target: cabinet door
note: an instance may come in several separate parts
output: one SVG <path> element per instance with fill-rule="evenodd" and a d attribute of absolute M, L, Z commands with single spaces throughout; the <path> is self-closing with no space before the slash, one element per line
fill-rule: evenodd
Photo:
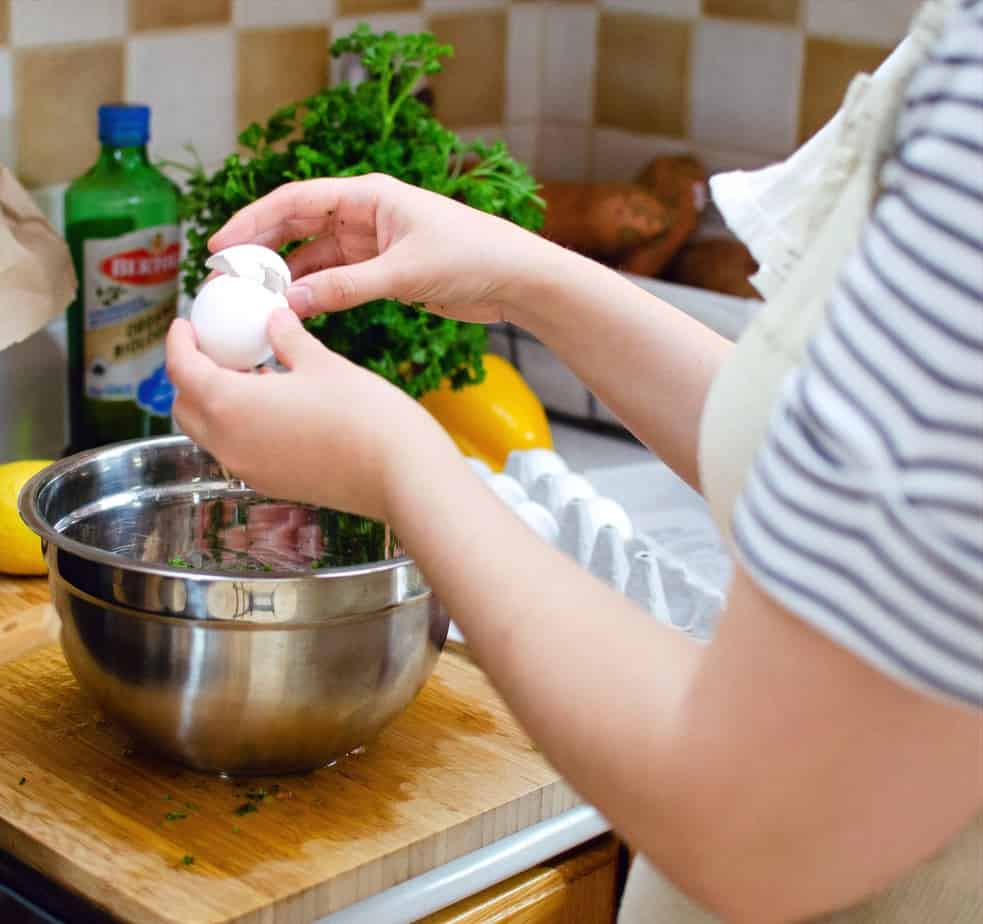
<path fill-rule="evenodd" d="M 620 844 L 613 835 L 605 835 L 571 852 L 539 865 L 423 920 L 422 924 L 553 924 L 610 924 L 614 921 L 620 868 Z"/>

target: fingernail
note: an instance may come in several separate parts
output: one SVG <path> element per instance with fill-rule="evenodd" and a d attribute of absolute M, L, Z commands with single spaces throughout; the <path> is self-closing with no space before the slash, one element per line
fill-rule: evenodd
<path fill-rule="evenodd" d="M 304 285 L 290 286 L 286 293 L 286 297 L 291 309 L 299 313 L 304 313 L 310 308 L 312 300 L 312 293 L 310 288 Z"/>

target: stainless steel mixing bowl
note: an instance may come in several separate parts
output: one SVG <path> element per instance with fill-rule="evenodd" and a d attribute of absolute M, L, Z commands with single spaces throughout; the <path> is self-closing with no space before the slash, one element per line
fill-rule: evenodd
<path fill-rule="evenodd" d="M 263 499 L 223 476 L 217 462 L 183 436 L 129 442 L 73 456 L 45 469 L 25 486 L 20 498 L 21 517 L 43 540 L 53 598 L 62 622 L 61 645 L 79 684 L 111 715 L 154 749 L 196 769 L 236 774 L 299 772 L 321 766 L 367 742 L 412 701 L 430 675 L 446 637 L 448 620 L 413 561 L 403 555 L 382 524 L 343 514 Z"/>

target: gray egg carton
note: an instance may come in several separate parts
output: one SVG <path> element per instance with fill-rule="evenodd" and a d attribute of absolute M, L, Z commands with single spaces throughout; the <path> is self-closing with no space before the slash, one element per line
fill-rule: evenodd
<path fill-rule="evenodd" d="M 696 570 L 661 540 L 657 531 L 639 530 L 623 507 L 610 497 L 599 495 L 591 484 L 594 497 L 586 496 L 585 479 L 570 472 L 560 455 L 542 449 L 511 453 L 504 475 L 493 475 L 487 467 L 471 459 L 471 464 L 493 491 L 541 536 L 659 620 L 703 641 L 711 637 L 723 604 L 723 590 L 719 582 L 709 579 L 706 569 Z M 462 642 L 459 630 L 452 624 L 450 638 Z M 696 537 L 705 554 L 706 540 Z"/>

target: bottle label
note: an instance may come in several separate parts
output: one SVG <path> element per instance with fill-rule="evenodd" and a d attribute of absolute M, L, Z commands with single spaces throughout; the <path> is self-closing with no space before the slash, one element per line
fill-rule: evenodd
<path fill-rule="evenodd" d="M 173 389 L 167 380 L 164 368 L 164 337 L 176 313 L 180 251 L 178 225 L 161 225 L 137 230 L 115 238 L 87 239 L 83 247 L 84 271 L 83 311 L 84 315 L 84 390 L 88 398 L 104 401 L 132 401 L 152 415 L 168 416 L 173 402 Z"/>

